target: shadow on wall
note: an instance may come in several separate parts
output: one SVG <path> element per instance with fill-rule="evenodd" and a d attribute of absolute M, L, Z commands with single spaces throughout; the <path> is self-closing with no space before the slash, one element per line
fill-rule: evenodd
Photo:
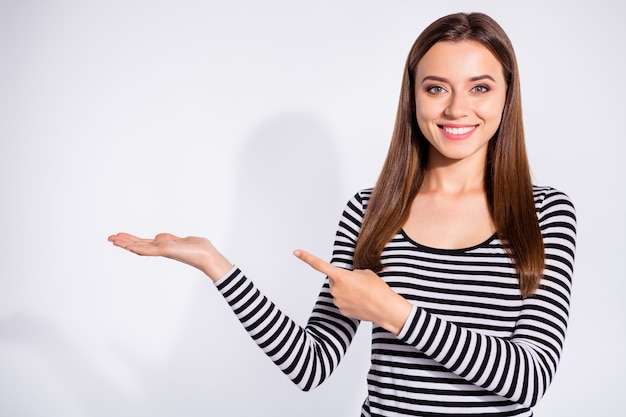
<path fill-rule="evenodd" d="M 286 259 L 291 260 L 291 251 L 300 247 L 314 253 L 323 258 L 330 258 L 335 231 L 341 212 L 348 197 L 339 195 L 341 188 L 338 160 L 331 136 L 322 123 L 312 116 L 297 113 L 279 115 L 262 124 L 249 135 L 242 149 L 235 201 L 229 252 L 237 263 L 246 263 L 266 277 L 268 273 L 279 272 L 282 277 L 287 272 L 289 278 L 291 265 L 298 266 L 297 271 L 304 271 L 296 263 L 280 261 Z M 271 276 L 267 278 L 273 280 L 280 278 Z"/>
<path fill-rule="evenodd" d="M 332 136 L 321 121 L 310 115 L 299 113 L 286 113 L 269 119 L 252 131 L 244 142 L 238 163 L 239 167 L 227 254 L 283 312 L 300 325 L 305 326 L 325 277 L 294 257 L 291 252 L 298 247 L 304 249 L 330 261 L 337 224 L 349 196 L 342 195 L 339 160 Z M 298 415 L 302 416 L 333 415 L 355 415 L 359 411 L 364 393 L 358 383 L 366 372 L 368 361 L 356 361 L 363 356 L 353 353 L 326 383 L 312 392 L 301 393 L 252 341 L 231 346 L 230 355 L 242 357 L 245 364 L 253 368 L 247 375 L 249 398 L 255 404 L 237 404 L 239 415 Z"/>
<path fill-rule="evenodd" d="M 3 388 L 3 393 L 12 392 L 20 397 L 0 400 L 0 410 L 15 415 L 29 415 L 142 416 L 236 416 L 252 414 L 259 416 L 288 415 L 315 416 L 331 411 L 337 415 L 353 415 L 360 407 L 363 392 L 345 388 L 354 382 L 355 376 L 349 364 L 341 366 L 331 380 L 313 392 L 301 393 L 271 362 L 246 334 L 226 304 L 207 280 L 199 280 L 197 290 L 190 301 L 189 315 L 181 327 L 178 341 L 169 354 L 159 362 L 153 363 L 117 348 L 107 348 L 134 376 L 132 393 L 103 374 L 96 355 L 82 351 L 73 341 L 81 335 L 64 335 L 52 321 L 42 318 L 17 316 L 0 323 L 0 340 L 31 351 L 38 357 L 61 388 L 70 393 L 69 403 L 59 404 L 52 393 L 37 392 L 27 380 L 30 374 L 26 372 L 10 390 Z M 244 144 L 239 165 L 239 175 L 232 182 L 236 187 L 230 241 L 225 251 L 279 307 L 300 324 L 304 325 L 324 278 L 293 257 L 291 251 L 300 246 L 324 258 L 330 258 L 335 228 L 347 196 L 340 196 L 339 165 L 330 134 L 318 120 L 305 114 L 284 114 L 268 120 L 250 134 Z M 338 387 L 342 387 L 341 404 L 328 400 Z"/>

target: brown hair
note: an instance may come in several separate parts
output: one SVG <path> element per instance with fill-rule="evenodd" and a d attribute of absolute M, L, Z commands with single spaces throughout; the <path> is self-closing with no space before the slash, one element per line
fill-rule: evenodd
<path fill-rule="evenodd" d="M 525 146 L 520 92 L 519 73 L 513 46 L 503 29 L 490 17 L 481 13 L 459 13 L 442 17 L 431 24 L 419 35 L 409 54 L 404 71 L 395 125 L 388 153 L 378 180 L 370 198 L 354 254 L 354 268 L 382 271 L 381 255 L 384 247 L 401 228 L 409 215 L 409 208 L 423 181 L 428 154 L 429 144 L 417 125 L 415 107 L 415 76 L 418 62 L 436 42 L 470 40 L 478 42 L 491 51 L 501 64 L 508 84 L 501 124 L 488 146 L 485 174 L 485 187 L 490 211 L 497 233 L 517 268 L 522 296 L 527 298 L 538 288 L 545 264 L 544 246 L 535 210 L 531 177 Z"/>

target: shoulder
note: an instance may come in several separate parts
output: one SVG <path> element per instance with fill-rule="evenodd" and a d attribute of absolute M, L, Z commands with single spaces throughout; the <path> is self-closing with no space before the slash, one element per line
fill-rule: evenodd
<path fill-rule="evenodd" d="M 564 205 L 570 207 L 573 212 L 574 210 L 574 205 L 569 196 L 563 192 L 551 186 L 545 186 L 533 185 L 533 194 L 536 208 L 539 212 L 551 206 L 558 205 Z"/>
<path fill-rule="evenodd" d="M 538 186 L 536 185 L 532 187 L 537 214 L 540 224 L 557 222 L 562 223 L 570 223 L 575 229 L 576 217 L 576 212 L 573 202 L 567 194 L 553 187 L 547 186 Z"/>
<path fill-rule="evenodd" d="M 359 229 L 362 223 L 367 206 L 372 192 L 372 188 L 366 188 L 358 191 L 351 197 L 347 203 L 343 212 L 343 219 L 348 221 L 354 229 Z"/>
<path fill-rule="evenodd" d="M 350 198 L 347 204 L 347 209 L 350 211 L 357 212 L 362 216 L 366 209 L 372 193 L 373 188 L 366 188 L 358 191 Z"/>
<path fill-rule="evenodd" d="M 373 189 L 374 188 L 366 188 L 360 190 L 353 196 L 353 200 L 355 201 L 365 209 L 366 208 L 372 193 Z"/>
<path fill-rule="evenodd" d="M 360 190 L 353 194 L 347 203 L 342 213 L 336 235 L 335 248 L 351 248 L 352 252 L 358 238 L 363 221 L 366 207 L 371 195 L 372 188 Z M 343 266 L 341 266 L 351 269 L 351 261 Z"/>

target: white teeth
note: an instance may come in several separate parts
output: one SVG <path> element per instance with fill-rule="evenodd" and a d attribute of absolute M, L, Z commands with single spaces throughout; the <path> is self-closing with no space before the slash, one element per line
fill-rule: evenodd
<path fill-rule="evenodd" d="M 461 135 L 467 133 L 475 128 L 475 126 L 458 128 L 448 127 L 444 126 L 443 129 L 448 133 L 455 135 Z"/>

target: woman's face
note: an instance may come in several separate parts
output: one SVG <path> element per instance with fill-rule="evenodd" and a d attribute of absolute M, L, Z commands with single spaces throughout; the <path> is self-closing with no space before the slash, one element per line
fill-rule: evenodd
<path fill-rule="evenodd" d="M 431 145 L 429 158 L 437 158 L 442 162 L 451 162 L 471 158 L 481 162 L 485 161 L 488 142 L 499 128 L 505 103 L 507 87 L 502 66 L 492 53 L 478 42 L 472 41 L 455 42 L 445 41 L 436 43 L 418 63 L 415 80 L 416 115 L 419 128 Z"/>

